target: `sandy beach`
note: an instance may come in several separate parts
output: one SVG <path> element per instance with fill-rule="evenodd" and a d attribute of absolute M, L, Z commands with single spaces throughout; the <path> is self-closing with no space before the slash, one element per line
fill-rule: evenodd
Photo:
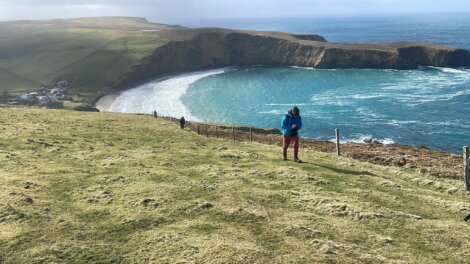
<path fill-rule="evenodd" d="M 95 106 L 100 112 L 104 112 L 108 111 L 112 104 L 119 96 L 120 95 L 113 94 L 111 95 L 107 95 L 102 97 L 96 102 Z"/>

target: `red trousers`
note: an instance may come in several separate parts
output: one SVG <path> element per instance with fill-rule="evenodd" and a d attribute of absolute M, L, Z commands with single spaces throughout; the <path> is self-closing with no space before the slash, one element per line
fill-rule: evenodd
<path fill-rule="evenodd" d="M 294 157 L 296 158 L 298 157 L 299 143 L 299 137 L 298 135 L 294 136 L 289 136 L 283 135 L 283 153 L 284 157 L 287 157 L 287 150 L 292 141 L 293 143 L 294 153 Z"/>

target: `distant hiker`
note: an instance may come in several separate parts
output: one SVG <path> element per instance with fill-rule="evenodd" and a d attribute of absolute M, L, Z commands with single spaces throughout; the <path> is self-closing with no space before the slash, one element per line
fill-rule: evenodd
<path fill-rule="evenodd" d="M 283 156 L 284 160 L 287 160 L 287 150 L 291 142 L 293 142 L 294 152 L 294 162 L 303 162 L 298 158 L 299 142 L 299 137 L 298 132 L 302 127 L 302 122 L 299 109 L 295 106 L 287 112 L 289 113 L 283 117 L 282 122 L 283 146 Z"/>
<path fill-rule="evenodd" d="M 184 129 L 186 121 L 185 120 L 184 115 L 182 118 L 181 116 L 179 123 L 180 121 L 180 125 L 181 129 Z"/>
<path fill-rule="evenodd" d="M 155 118 L 159 117 L 157 115 L 157 111 L 154 111 L 153 114 Z"/>

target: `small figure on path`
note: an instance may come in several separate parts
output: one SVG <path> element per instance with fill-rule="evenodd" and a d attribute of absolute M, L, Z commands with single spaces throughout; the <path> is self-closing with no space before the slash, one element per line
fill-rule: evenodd
<path fill-rule="evenodd" d="M 287 161 L 287 151 L 289 146 L 293 141 L 294 155 L 294 162 L 303 162 L 298 158 L 299 142 L 299 136 L 298 132 L 302 127 L 302 122 L 300 114 L 299 108 L 295 106 L 290 110 L 289 110 L 288 114 L 284 116 L 282 120 L 283 148 L 283 159 Z"/>
<path fill-rule="evenodd" d="M 182 117 L 181 117 L 179 121 L 181 129 L 184 129 L 186 121 L 185 120 L 184 116 Z"/>

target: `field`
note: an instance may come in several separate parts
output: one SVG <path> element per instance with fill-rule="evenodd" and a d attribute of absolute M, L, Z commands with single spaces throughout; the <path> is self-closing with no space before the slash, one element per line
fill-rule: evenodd
<path fill-rule="evenodd" d="M 148 116 L 107 113 L 84 113 L 69 111 L 14 108 L 0 108 L 0 263 L 302 263 L 320 262 L 331 263 L 466 263 L 470 256 L 470 227 L 462 220 L 470 211 L 470 201 L 462 180 L 438 178 L 397 168 L 369 164 L 344 157 L 338 158 L 331 154 L 302 149 L 301 156 L 306 163 L 282 162 L 278 147 L 256 143 L 243 143 L 203 137 L 186 130 L 180 130 L 175 124 Z"/>
<path fill-rule="evenodd" d="M 165 39 L 158 36 L 156 32 L 167 27 L 163 25 L 150 23 L 138 18 L 102 18 L 96 19 L 86 18 L 73 20 L 56 20 L 40 22 L 21 21 L 0 23 L 0 92 L 15 95 L 30 91 L 36 91 L 39 87 L 50 85 L 59 80 L 65 79 L 74 82 L 73 88 L 75 92 L 81 92 L 88 101 L 92 101 L 103 94 L 109 93 L 114 83 L 134 65 L 138 64 L 141 59 L 149 55 L 153 50 L 166 43 Z"/>

